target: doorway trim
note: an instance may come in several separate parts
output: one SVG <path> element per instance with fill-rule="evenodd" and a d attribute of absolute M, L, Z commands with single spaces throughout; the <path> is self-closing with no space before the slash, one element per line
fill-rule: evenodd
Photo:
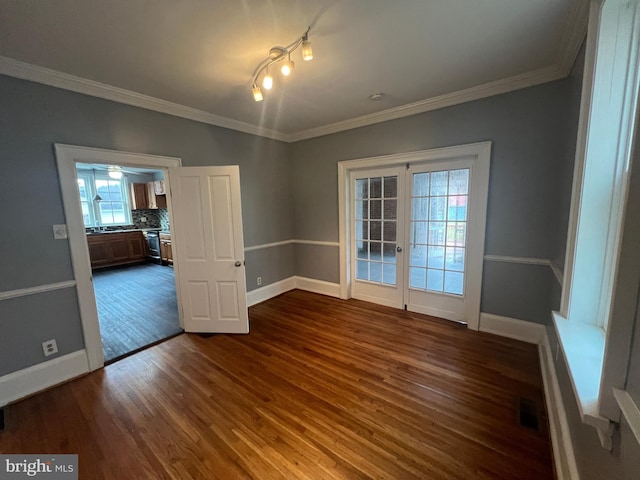
<path fill-rule="evenodd" d="M 474 182 L 480 191 L 479 200 L 480 204 L 476 206 L 476 211 L 480 213 L 473 227 L 479 239 L 470 246 L 483 259 L 484 248 L 491 148 L 491 141 L 470 144 L 364 158 L 348 160 L 338 162 L 339 242 L 340 270 L 340 298 L 345 299 L 351 298 L 352 283 L 350 237 L 350 215 L 351 191 L 349 179 L 352 171 L 396 166 L 405 164 L 421 164 L 467 158 L 472 158 L 474 162 Z M 482 273 L 482 259 L 474 270 L 469 272 L 471 278 L 478 279 L 475 286 L 467 292 L 477 314 L 468 324 L 469 329 L 478 330 L 479 326 L 480 304 Z"/>
<path fill-rule="evenodd" d="M 80 315 L 89 370 L 93 371 L 104 366 L 104 360 L 95 295 L 93 288 L 92 273 L 77 183 L 76 163 L 94 163 L 134 167 L 146 167 L 164 170 L 182 165 L 182 159 L 175 157 L 169 157 L 63 144 L 54 144 L 66 223 L 73 271 L 75 280 Z M 173 220 L 168 175 L 165 175 L 168 210 L 170 224 L 174 224 Z M 179 282 L 176 282 L 176 289 L 179 315 L 181 316 Z M 176 267 L 175 272 L 177 279 L 180 273 Z"/>

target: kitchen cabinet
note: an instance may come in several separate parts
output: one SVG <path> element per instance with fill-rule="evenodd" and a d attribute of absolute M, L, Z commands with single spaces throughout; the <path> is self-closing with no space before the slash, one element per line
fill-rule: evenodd
<path fill-rule="evenodd" d="M 117 265 L 141 262 L 145 261 L 146 257 L 146 242 L 141 231 L 136 231 L 132 232 L 120 232 L 93 234 L 87 235 L 87 240 L 92 269 Z"/>
<path fill-rule="evenodd" d="M 150 182 L 146 183 L 131 183 L 131 209 L 150 209 L 167 208 L 166 196 L 164 194 L 157 194 L 158 189 L 156 186 L 157 182 Z M 164 184 L 162 187 L 162 192 L 164 192 Z"/>
<path fill-rule="evenodd" d="M 149 208 L 149 202 L 148 189 L 147 184 L 143 183 L 132 183 L 130 188 L 131 192 L 131 209 L 144 209 Z"/>
<path fill-rule="evenodd" d="M 160 254 L 162 263 L 166 264 L 173 265 L 172 245 L 171 238 L 171 234 L 162 232 L 159 234 L 160 246 Z"/>

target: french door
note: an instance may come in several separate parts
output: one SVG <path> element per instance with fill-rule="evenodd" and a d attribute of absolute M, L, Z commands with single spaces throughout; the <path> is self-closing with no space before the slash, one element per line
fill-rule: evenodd
<path fill-rule="evenodd" d="M 484 217 L 487 213 L 481 208 L 473 208 L 474 194 L 480 194 L 473 191 L 474 159 L 461 158 L 442 161 L 350 172 L 350 221 L 351 295 L 355 298 L 457 321 L 474 322 L 478 314 L 484 235 Z M 479 206 L 486 202 L 478 199 Z"/>
<path fill-rule="evenodd" d="M 399 308 L 403 306 L 403 293 L 404 263 L 401 259 L 404 242 L 404 200 L 401 196 L 405 189 L 405 177 L 404 166 L 353 173 L 351 183 L 353 196 L 351 216 L 352 222 L 352 270 L 354 277 L 352 296 L 363 300 Z"/>

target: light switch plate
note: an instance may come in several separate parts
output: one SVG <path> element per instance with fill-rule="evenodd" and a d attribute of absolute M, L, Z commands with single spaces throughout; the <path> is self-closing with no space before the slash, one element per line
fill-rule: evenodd
<path fill-rule="evenodd" d="M 53 229 L 54 239 L 67 239 L 68 237 L 66 224 L 55 224 L 57 225 L 53 225 Z"/>

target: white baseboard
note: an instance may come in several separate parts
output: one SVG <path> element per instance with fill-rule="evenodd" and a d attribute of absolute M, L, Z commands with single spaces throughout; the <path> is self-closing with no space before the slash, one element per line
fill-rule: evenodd
<path fill-rule="evenodd" d="M 338 298 L 340 297 L 340 284 L 320 280 L 297 276 L 295 277 L 296 288 L 314 293 L 325 295 Z"/>
<path fill-rule="evenodd" d="M 304 277 L 293 276 L 249 292 L 247 294 L 247 302 L 248 306 L 252 306 L 291 290 L 295 289 L 299 289 L 311 292 L 339 298 L 340 284 Z"/>
<path fill-rule="evenodd" d="M 549 420 L 550 433 L 556 472 L 558 480 L 579 480 L 579 474 L 576 461 L 567 418 L 555 369 L 555 365 L 546 330 L 539 344 L 539 356 L 545 394 L 546 407 Z"/>
<path fill-rule="evenodd" d="M 480 317 L 480 322 L 479 331 L 495 334 L 501 336 L 523 341 L 528 343 L 539 344 L 546 332 L 544 325 L 522 320 L 481 312 Z"/>
<path fill-rule="evenodd" d="M 248 306 L 252 306 L 296 288 L 295 276 L 293 276 L 280 281 L 270 284 L 247 293 L 247 302 Z"/>
<path fill-rule="evenodd" d="M 86 351 L 83 349 L 24 369 L 0 377 L 0 408 L 4 406 L 33 394 L 89 372 L 89 368 Z"/>

